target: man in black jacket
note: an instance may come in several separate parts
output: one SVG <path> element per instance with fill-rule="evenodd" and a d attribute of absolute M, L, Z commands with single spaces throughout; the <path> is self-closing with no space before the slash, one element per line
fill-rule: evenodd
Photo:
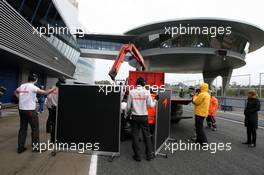
<path fill-rule="evenodd" d="M 260 102 L 257 98 L 257 95 L 255 91 L 253 90 L 252 90 L 248 92 L 248 98 L 246 107 L 244 111 L 245 119 L 245 125 L 247 128 L 247 141 L 242 143 L 244 144 L 248 144 L 248 146 L 252 148 L 256 147 L 256 135 L 257 137 L 256 131 L 258 127 L 258 112 L 260 109 Z"/>

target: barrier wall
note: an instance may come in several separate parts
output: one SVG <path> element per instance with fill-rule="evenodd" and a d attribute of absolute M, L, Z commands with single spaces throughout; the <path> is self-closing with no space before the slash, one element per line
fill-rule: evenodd
<path fill-rule="evenodd" d="M 159 92 L 159 99 L 157 109 L 156 125 L 155 138 L 156 136 L 155 143 L 155 151 L 157 154 L 162 147 L 165 142 L 169 139 L 170 135 L 170 131 L 171 117 L 170 113 L 171 107 L 171 91 L 169 90 L 164 91 L 166 92 Z"/>
<path fill-rule="evenodd" d="M 57 114 L 57 122 L 56 135 L 57 143 L 77 143 L 84 143 L 92 146 L 85 150 L 90 150 L 91 148 L 99 153 L 107 154 L 111 153 L 119 154 L 120 152 L 120 92 L 106 92 L 106 88 L 110 89 L 113 87 L 108 87 L 81 85 L 62 85 L 59 89 L 59 96 Z M 99 143 L 95 147 L 94 143 Z"/>

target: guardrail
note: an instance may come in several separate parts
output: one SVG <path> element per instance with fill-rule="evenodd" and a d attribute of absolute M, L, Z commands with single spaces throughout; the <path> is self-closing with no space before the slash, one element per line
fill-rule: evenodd
<path fill-rule="evenodd" d="M 237 108 L 244 109 L 246 106 L 247 102 L 247 98 L 230 97 L 223 97 L 219 96 L 217 97 L 219 101 L 219 107 L 223 110 L 231 111 L 235 109 L 233 108 Z M 260 111 L 264 112 L 264 99 L 259 99 L 261 104 L 261 109 Z"/>

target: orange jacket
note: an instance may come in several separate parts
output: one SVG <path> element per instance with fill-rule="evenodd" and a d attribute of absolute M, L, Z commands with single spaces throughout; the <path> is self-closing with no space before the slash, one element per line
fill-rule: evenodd
<path fill-rule="evenodd" d="M 147 111 L 148 109 L 148 124 L 155 124 L 156 122 L 156 106 L 152 108 L 150 107 L 148 107 Z M 154 100 L 156 95 L 155 94 L 151 94 L 152 99 Z"/>
<path fill-rule="evenodd" d="M 210 101 L 209 110 L 208 115 L 211 116 L 216 116 L 218 108 L 218 101 L 216 97 L 215 96 L 211 96 Z"/>

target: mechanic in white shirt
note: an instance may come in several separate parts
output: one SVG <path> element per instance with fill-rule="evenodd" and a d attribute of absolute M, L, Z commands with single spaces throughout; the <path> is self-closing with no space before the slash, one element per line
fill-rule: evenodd
<path fill-rule="evenodd" d="M 20 153 L 24 152 L 26 150 L 25 145 L 26 138 L 27 134 L 27 128 L 29 123 L 31 127 L 32 147 L 32 151 L 35 152 L 39 152 L 39 123 L 38 116 L 36 110 L 36 97 L 37 93 L 45 95 L 47 95 L 53 92 L 54 88 L 51 89 L 47 91 L 39 89 L 38 87 L 34 85 L 37 81 L 39 77 L 35 74 L 31 74 L 28 78 L 28 82 L 23 84 L 15 90 L 15 95 L 19 98 L 19 103 L 20 127 L 18 137 L 18 145 L 17 152 Z"/>
<path fill-rule="evenodd" d="M 129 92 L 129 94 L 127 104 L 127 111 L 132 113 L 132 119 L 131 123 L 132 131 L 132 146 L 134 153 L 133 159 L 137 161 L 141 161 L 140 151 L 139 134 L 140 130 L 142 130 L 143 138 L 144 136 L 145 148 L 146 148 L 145 152 L 147 157 L 146 156 L 147 161 L 149 161 L 155 157 L 150 153 L 152 152 L 151 139 L 151 135 L 149 130 L 148 119 L 148 114 L 147 107 L 149 106 L 154 108 L 156 104 L 156 100 L 152 100 L 151 95 L 149 91 L 145 89 L 145 80 L 141 77 L 139 77 L 136 82 L 137 87 Z"/>

